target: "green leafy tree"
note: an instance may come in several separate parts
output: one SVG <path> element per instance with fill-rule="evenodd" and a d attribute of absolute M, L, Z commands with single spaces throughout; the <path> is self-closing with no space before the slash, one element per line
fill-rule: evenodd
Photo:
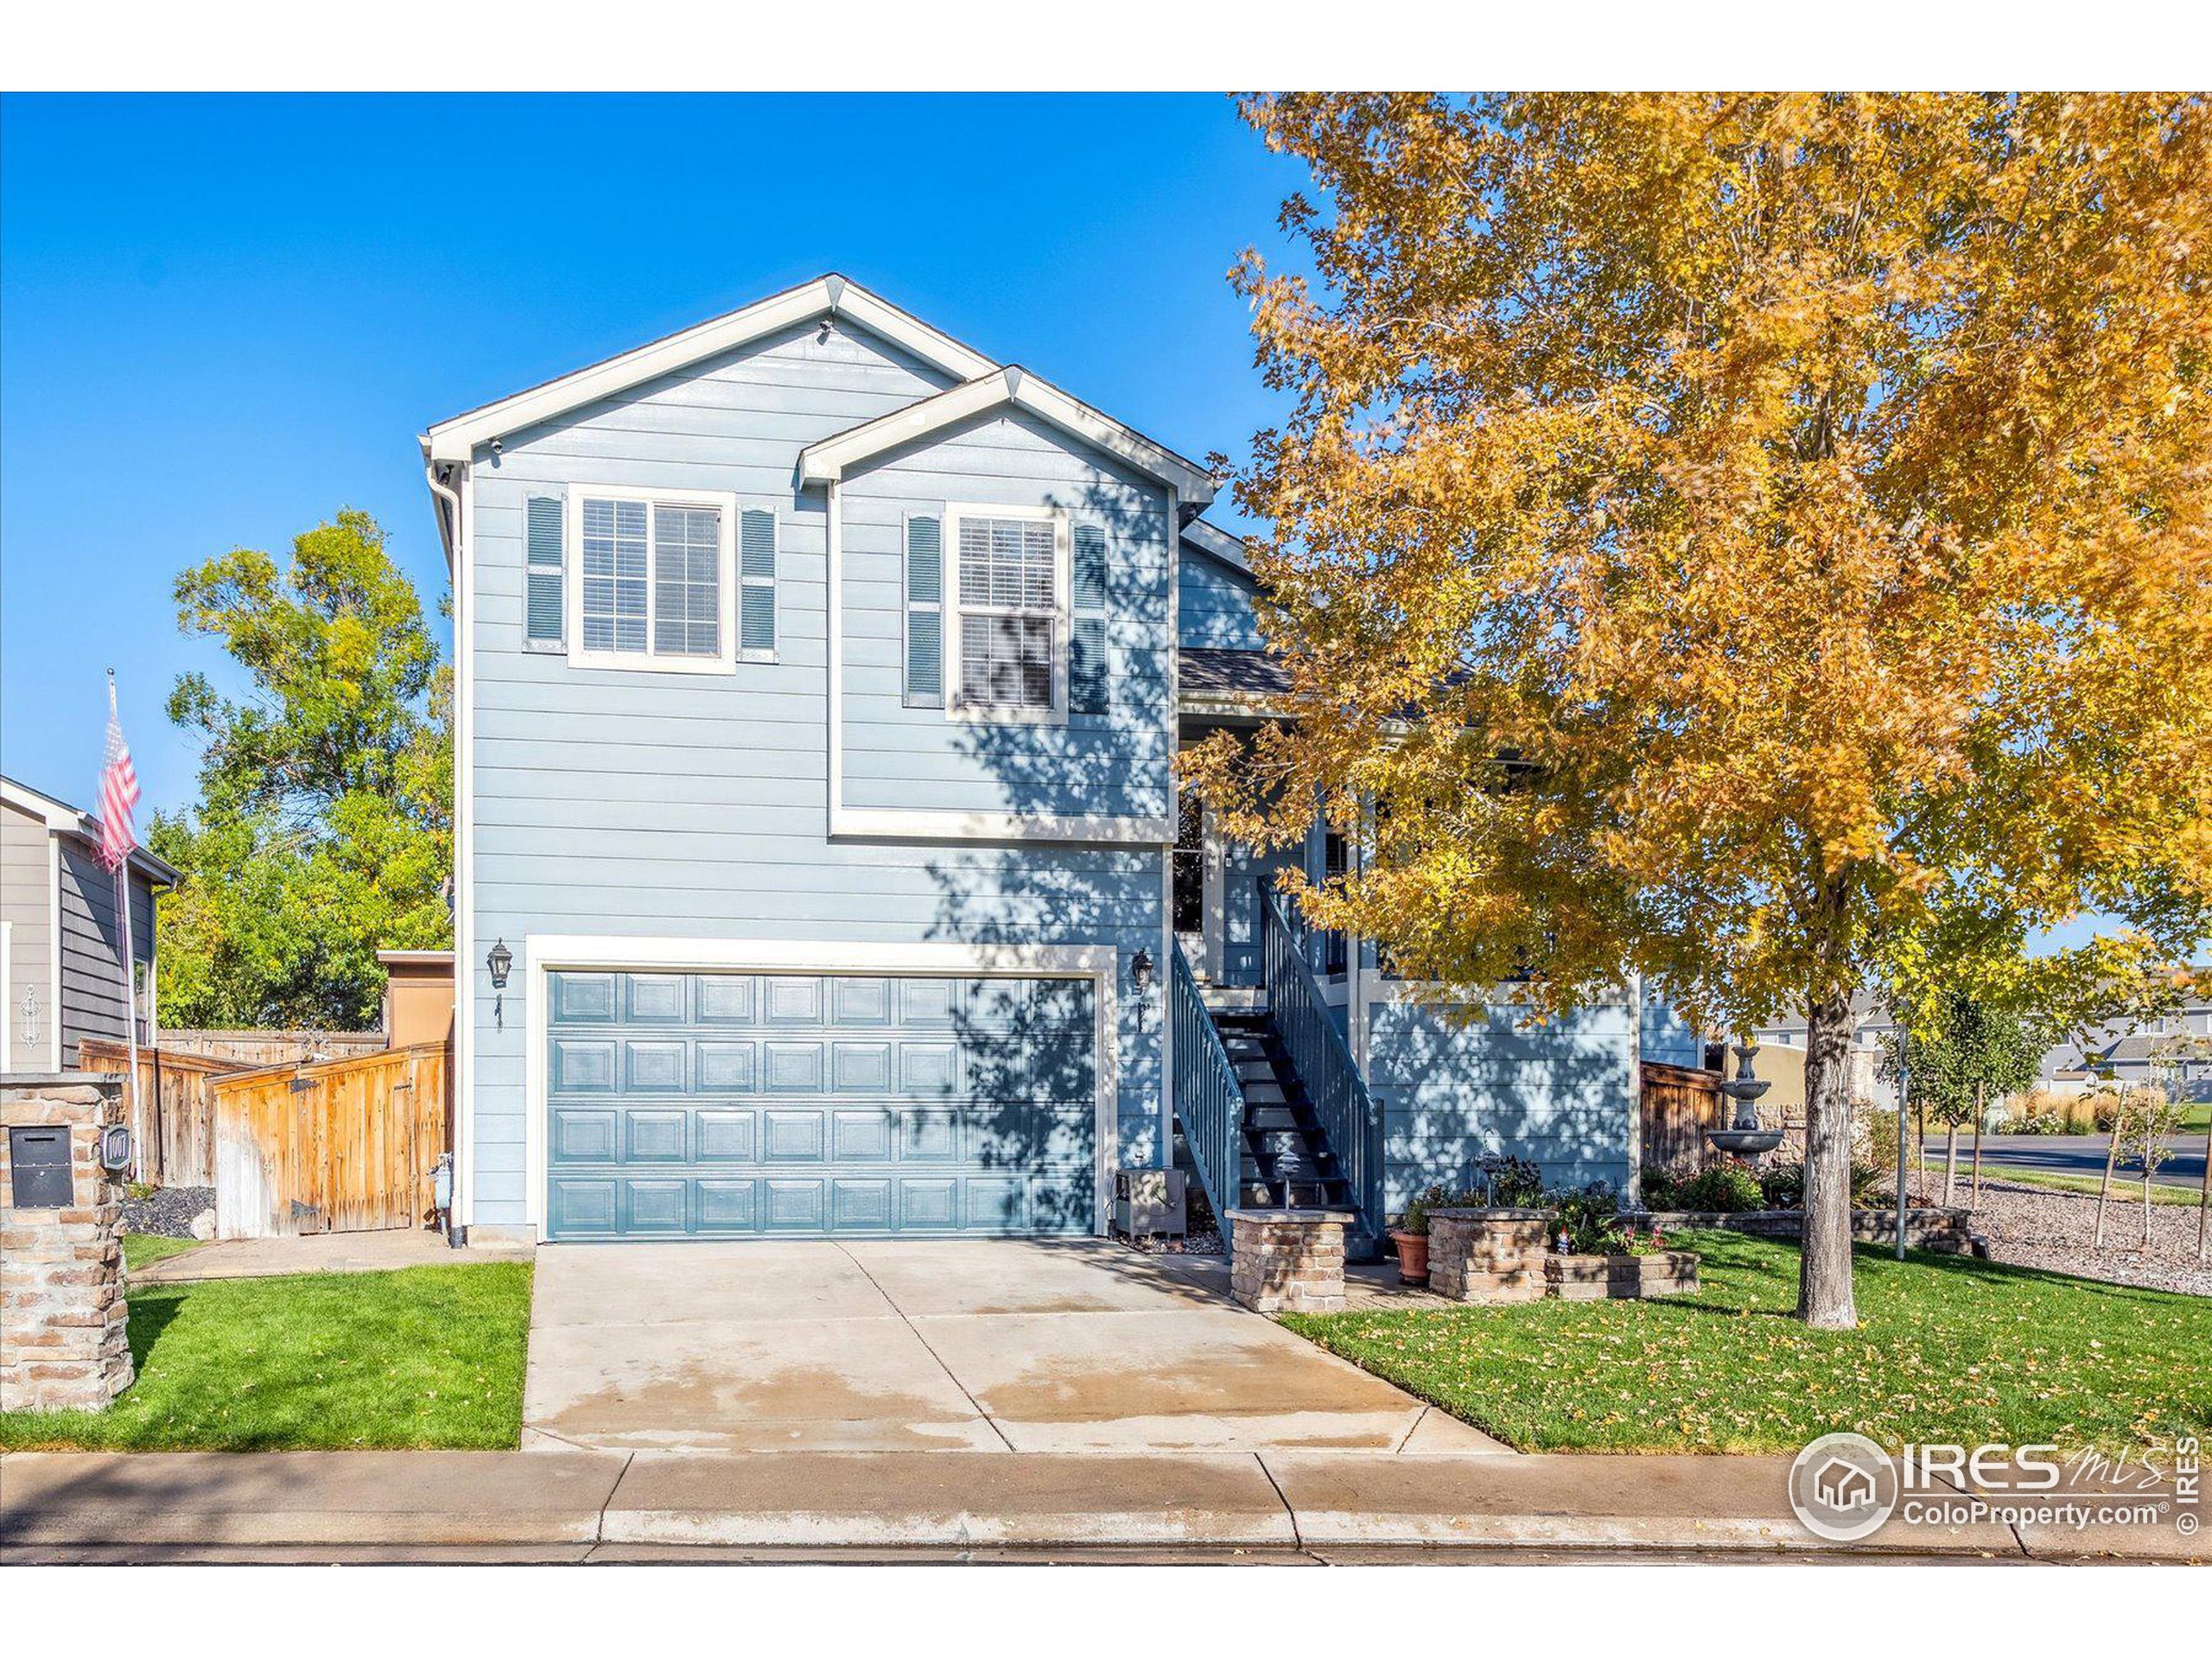
<path fill-rule="evenodd" d="M 2033 1087 L 2050 1039 L 2041 1020 L 2003 1004 L 1978 999 L 1964 990 L 1936 988 L 1916 1000 L 1909 995 L 1896 999 L 1909 1010 L 1910 1104 L 1920 1107 L 1946 1129 L 1944 1205 L 1952 1205 L 1955 1197 L 1958 1133 L 1961 1126 L 1973 1124 L 1976 1149 L 1973 1185 L 1979 1193 L 1980 1126 L 1986 1102 Z M 1885 1039 L 1891 1075 L 1895 1076 L 1899 1043 Z"/>
<path fill-rule="evenodd" d="M 219 639 L 251 682 L 251 695 L 233 700 L 197 672 L 181 677 L 168 702 L 170 717 L 204 741 L 198 804 L 188 813 L 153 820 L 149 842 L 187 878 L 161 905 L 161 1018 L 173 1026 L 359 1026 L 372 1021 L 385 978 L 374 953 L 385 948 L 439 948 L 451 942 L 451 680 L 411 582 L 391 561 L 384 531 L 368 513 L 350 510 L 295 538 L 288 563 L 243 548 L 181 574 L 175 590 L 183 631 Z"/>

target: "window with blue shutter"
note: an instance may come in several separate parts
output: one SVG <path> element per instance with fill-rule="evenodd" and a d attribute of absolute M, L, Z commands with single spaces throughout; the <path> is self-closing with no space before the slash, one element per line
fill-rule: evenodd
<path fill-rule="evenodd" d="M 778 533 L 777 514 L 764 509 L 747 509 L 741 512 L 740 528 L 740 607 L 739 642 L 741 656 L 754 660 L 773 660 L 778 645 L 775 594 Z"/>
<path fill-rule="evenodd" d="M 563 503 L 560 498 L 531 497 L 526 503 L 525 631 L 527 649 L 559 652 L 565 644 Z"/>
<path fill-rule="evenodd" d="M 941 707 L 944 702 L 943 569 L 942 522 L 936 517 L 917 515 L 906 518 L 905 580 L 905 706 L 918 708 Z"/>
<path fill-rule="evenodd" d="M 1103 715 L 1109 710 L 1109 681 L 1108 658 L 1108 544 L 1103 526 L 1078 522 L 1072 530 L 1071 599 L 1073 610 L 1070 671 L 1070 711 L 1074 714 Z"/>

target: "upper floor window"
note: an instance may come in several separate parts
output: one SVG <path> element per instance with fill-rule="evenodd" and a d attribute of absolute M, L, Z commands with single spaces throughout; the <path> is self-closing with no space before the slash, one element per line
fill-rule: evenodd
<path fill-rule="evenodd" d="M 1065 518 L 1052 510 L 955 508 L 950 513 L 955 526 L 952 593 L 955 712 L 983 718 L 1049 721 L 1063 719 L 1067 712 L 1068 594 L 1068 541 Z"/>
<path fill-rule="evenodd" d="M 570 493 L 575 556 L 569 635 L 570 660 L 580 664 L 692 671 L 727 671 L 736 658 L 735 499 L 719 495 L 672 495 L 599 486 L 577 486 Z"/>

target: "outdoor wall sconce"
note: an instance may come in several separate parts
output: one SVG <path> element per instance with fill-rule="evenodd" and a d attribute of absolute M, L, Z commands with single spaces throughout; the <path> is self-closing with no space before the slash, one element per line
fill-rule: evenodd
<path fill-rule="evenodd" d="M 512 954 L 501 937 L 486 956 L 486 963 L 495 994 L 495 1028 L 503 1029 L 503 995 L 512 963 Z"/>
<path fill-rule="evenodd" d="M 1130 960 L 1130 983 L 1138 999 L 1136 1010 L 1139 1031 L 1143 1030 L 1149 991 L 1154 981 L 1156 971 L 1154 959 L 1147 950 L 1141 948 Z"/>

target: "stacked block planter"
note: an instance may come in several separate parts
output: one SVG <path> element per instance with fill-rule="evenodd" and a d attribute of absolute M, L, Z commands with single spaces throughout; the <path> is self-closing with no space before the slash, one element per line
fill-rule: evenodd
<path fill-rule="evenodd" d="M 1689 1252 L 1573 1255 L 1558 1255 L 1549 1249 L 1550 1211 L 1530 1209 L 1456 1209 L 1431 1211 L 1430 1289 L 1450 1300 L 1482 1304 L 1526 1302 L 1548 1298 L 1579 1300 L 1643 1298 L 1689 1293 L 1698 1289 L 1698 1255 Z"/>

